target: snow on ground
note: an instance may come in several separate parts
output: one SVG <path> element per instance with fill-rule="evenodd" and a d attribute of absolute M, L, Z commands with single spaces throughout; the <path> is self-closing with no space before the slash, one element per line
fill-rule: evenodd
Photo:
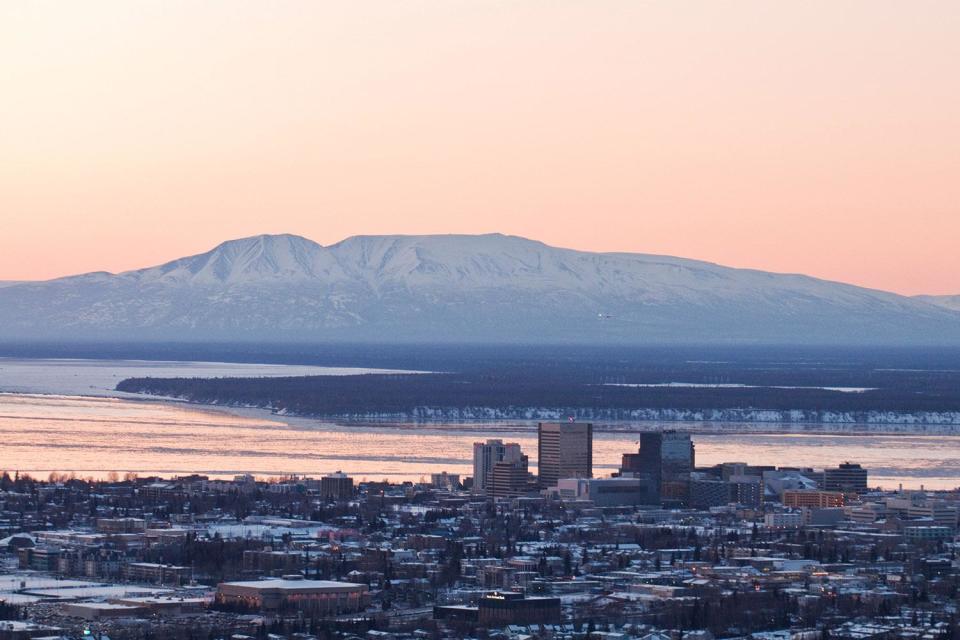
<path fill-rule="evenodd" d="M 640 388 L 715 388 L 719 389 L 760 388 L 787 389 L 809 389 L 833 391 L 845 393 L 860 393 L 877 389 L 870 387 L 840 387 L 818 386 L 792 386 L 770 385 L 752 385 L 736 383 L 719 383 L 715 384 L 705 383 L 671 382 L 665 383 L 605 383 L 604 386 L 610 386 Z"/>

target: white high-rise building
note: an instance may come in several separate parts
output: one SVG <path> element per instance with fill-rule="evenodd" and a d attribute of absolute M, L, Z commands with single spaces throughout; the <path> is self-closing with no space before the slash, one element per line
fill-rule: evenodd
<path fill-rule="evenodd" d="M 486 493 L 488 484 L 492 482 L 492 473 L 494 465 L 500 462 L 507 462 L 516 463 L 521 461 L 522 452 L 518 443 L 505 443 L 498 439 L 490 439 L 485 442 L 474 442 L 474 449 L 473 492 L 478 493 Z"/>

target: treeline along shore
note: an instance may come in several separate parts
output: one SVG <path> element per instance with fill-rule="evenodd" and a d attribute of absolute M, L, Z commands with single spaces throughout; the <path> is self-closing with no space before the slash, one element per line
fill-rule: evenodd
<path fill-rule="evenodd" d="M 627 375 L 565 375 L 559 368 L 518 365 L 456 373 L 290 377 L 280 378 L 130 378 L 119 383 L 117 391 L 175 398 L 203 404 L 262 408 L 287 415 L 363 420 L 437 421 L 565 419 L 569 417 L 604 421 L 655 420 L 720 422 L 766 422 L 927 426 L 946 432 L 960 431 L 960 374 L 953 372 L 847 372 L 802 370 L 791 376 L 780 370 L 727 372 L 708 376 L 678 367 L 676 371 L 652 376 L 647 371 Z"/>

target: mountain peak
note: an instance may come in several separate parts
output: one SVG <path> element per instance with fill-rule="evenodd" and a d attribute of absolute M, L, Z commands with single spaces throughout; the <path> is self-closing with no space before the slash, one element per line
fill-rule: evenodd
<path fill-rule="evenodd" d="M 216 246 L 213 250 L 238 246 L 246 247 L 257 246 L 264 248 L 298 244 L 313 245 L 320 247 L 321 245 L 303 236 L 288 233 L 274 234 L 265 234 L 267 233 L 227 240 Z"/>
<path fill-rule="evenodd" d="M 208 252 L 173 261 L 152 269 L 140 271 L 143 280 L 190 281 L 196 284 L 213 284 L 218 283 L 235 284 L 247 281 L 267 279 L 295 280 L 315 277 L 318 259 L 324 249 L 320 244 L 303 237 L 290 234 L 262 234 L 223 242 Z"/>

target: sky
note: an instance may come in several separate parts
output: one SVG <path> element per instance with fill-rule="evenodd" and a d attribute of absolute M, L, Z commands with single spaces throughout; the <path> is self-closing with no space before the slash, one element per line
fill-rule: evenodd
<path fill-rule="evenodd" d="M 509 233 L 583 250 L 669 254 L 779 272 L 796 272 L 909 294 L 960 294 L 960 2 L 950 1 L 814 0 L 799 2 L 684 0 L 387 0 L 56 2 L 0 2 L 0 280 L 42 279 L 92 270 L 122 271 L 208 250 L 223 240 L 262 233 L 297 233 L 327 245 L 356 234 Z"/>

